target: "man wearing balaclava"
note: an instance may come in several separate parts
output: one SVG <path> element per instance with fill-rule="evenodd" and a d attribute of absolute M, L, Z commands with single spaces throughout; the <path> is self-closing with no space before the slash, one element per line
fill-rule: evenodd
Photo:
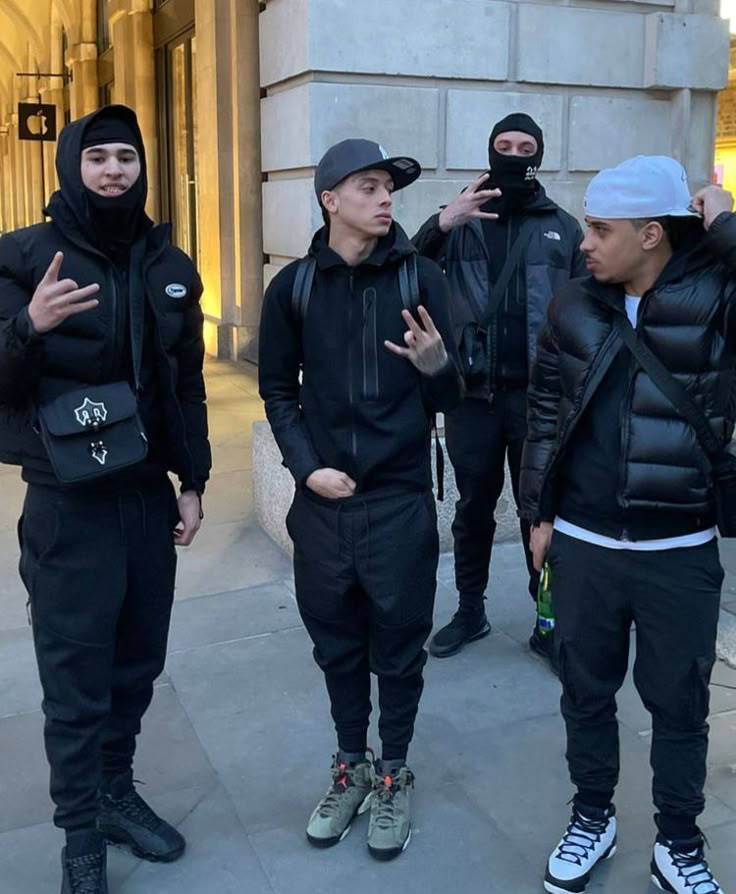
<path fill-rule="evenodd" d="M 583 236 L 577 221 L 549 198 L 537 178 L 544 151 L 543 131 L 527 113 L 512 113 L 494 125 L 489 140 L 489 170 L 440 211 L 428 219 L 413 239 L 416 249 L 442 265 L 450 282 L 452 317 L 468 393 L 460 407 L 445 416 L 446 442 L 459 493 L 453 524 L 455 574 L 460 606 L 449 624 L 437 632 L 430 643 L 430 653 L 439 658 L 455 654 L 468 643 L 486 636 L 491 630 L 484 605 L 495 526 L 494 511 L 503 488 L 506 461 L 511 474 L 513 492 L 517 498 L 522 448 L 526 434 L 526 389 L 538 339 L 553 292 L 571 278 L 586 272 L 579 246 Z M 553 636 L 535 626 L 528 645 L 556 670 Z M 539 577 L 530 558 L 528 523 L 521 521 L 521 533 L 529 573 L 528 592 L 536 600 Z"/>
<path fill-rule="evenodd" d="M 4 235 L 0 240 L 0 405 L 0 461 L 20 465 L 27 487 L 19 529 L 21 575 L 27 591 L 43 697 L 45 747 L 51 770 L 51 796 L 56 805 L 54 820 L 67 836 L 62 855 L 62 894 L 107 894 L 106 842 L 125 844 L 142 859 L 170 862 L 182 854 L 186 843 L 178 831 L 154 813 L 133 787 L 133 762 L 137 733 L 153 692 L 153 682 L 163 668 L 175 580 L 176 546 L 191 543 L 200 525 L 202 495 L 210 468 L 203 376 L 201 282 L 191 260 L 170 244 L 168 226 L 155 226 L 145 213 L 147 186 L 144 145 L 134 111 L 123 106 L 110 106 L 66 126 L 60 136 L 56 162 L 60 187 L 45 210 L 51 221 Z M 176 474 L 182 489 L 177 498 L 167 473 Z"/>

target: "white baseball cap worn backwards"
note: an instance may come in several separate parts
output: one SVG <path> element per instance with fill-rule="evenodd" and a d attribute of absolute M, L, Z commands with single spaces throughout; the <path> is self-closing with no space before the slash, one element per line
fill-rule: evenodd
<path fill-rule="evenodd" d="M 698 213 L 692 209 L 690 192 L 685 171 L 681 164 L 672 158 L 664 156 L 647 156 L 641 155 L 625 161 L 613 168 L 603 170 L 591 181 L 586 192 L 584 204 L 586 216 L 603 219 L 634 219 L 664 217 L 699 217 Z"/>

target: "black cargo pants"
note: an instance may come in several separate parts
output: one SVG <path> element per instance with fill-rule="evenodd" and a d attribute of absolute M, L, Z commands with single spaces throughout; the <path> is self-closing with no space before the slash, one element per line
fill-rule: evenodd
<path fill-rule="evenodd" d="M 29 594 L 36 654 L 43 693 L 46 750 L 51 772 L 51 796 L 56 804 L 55 823 L 64 829 L 93 825 L 97 814 L 97 791 L 105 780 L 132 771 L 132 762 L 141 720 L 152 698 L 154 681 L 163 669 L 174 589 L 176 557 L 172 531 L 179 520 L 174 492 L 166 476 L 144 489 L 113 493 L 76 493 L 72 490 L 29 485 L 18 527 L 21 546 L 20 573 Z"/>

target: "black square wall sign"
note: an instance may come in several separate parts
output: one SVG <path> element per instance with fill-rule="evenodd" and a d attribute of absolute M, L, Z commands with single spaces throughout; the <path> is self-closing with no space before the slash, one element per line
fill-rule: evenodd
<path fill-rule="evenodd" d="M 41 141 L 55 141 L 57 136 L 56 117 L 56 108 L 55 104 L 33 103 L 18 103 L 18 131 L 20 140 Z"/>

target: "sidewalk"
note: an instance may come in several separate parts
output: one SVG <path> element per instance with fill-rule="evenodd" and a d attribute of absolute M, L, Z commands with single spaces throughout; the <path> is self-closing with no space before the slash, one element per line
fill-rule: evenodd
<path fill-rule="evenodd" d="M 489 608 L 494 633 L 450 660 L 430 660 L 411 763 L 417 777 L 414 838 L 407 852 L 391 865 L 374 862 L 365 851 L 366 816 L 357 821 L 351 835 L 333 850 L 316 851 L 303 838 L 307 816 L 326 787 L 334 739 L 323 685 L 295 607 L 289 561 L 253 524 L 250 497 L 250 424 L 262 415 L 251 373 L 231 364 L 210 364 L 207 371 L 216 471 L 207 494 L 205 525 L 194 546 L 181 555 L 179 583 L 166 672 L 159 681 L 141 738 L 135 775 L 153 806 L 179 825 L 189 842 L 186 856 L 171 866 L 140 863 L 124 851 L 110 849 L 110 894 L 380 894 L 441 894 L 456 890 L 474 894 L 538 894 L 545 860 L 567 822 L 571 791 L 564 764 L 564 732 L 558 709 L 559 683 L 524 647 L 533 622 L 532 603 L 525 594 L 523 557 L 517 543 L 495 549 Z M 22 494 L 15 470 L 0 471 L 5 499 L 0 507 L 0 825 L 0 891 L 4 894 L 42 894 L 58 892 L 61 834 L 51 825 L 38 684 L 21 588 L 17 581 L 14 527 Z M 629 681 L 619 697 L 623 778 L 617 797 L 620 832 L 619 854 L 597 874 L 588 891 L 624 894 L 648 892 L 648 865 L 653 833 L 648 756 L 651 724 Z M 714 677 L 708 808 L 702 822 L 712 846 L 711 861 L 726 891 L 736 891 L 736 692 L 736 673 L 719 662 Z M 436 620 L 443 624 L 454 608 L 451 556 L 441 558 Z M 724 548 L 724 607 L 736 613 L 736 544 Z"/>

